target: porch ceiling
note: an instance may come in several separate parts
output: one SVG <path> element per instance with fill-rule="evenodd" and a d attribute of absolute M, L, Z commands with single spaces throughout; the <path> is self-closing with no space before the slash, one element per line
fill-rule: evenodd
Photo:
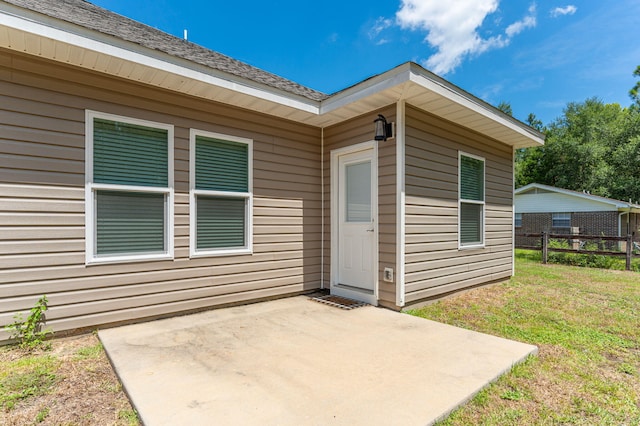
<path fill-rule="evenodd" d="M 542 144 L 545 140 L 541 134 L 414 63 L 406 63 L 319 101 L 220 71 L 107 35 L 4 3 L 0 3 L 0 47 L 169 90 L 247 109 L 318 127 L 326 127 L 366 113 L 370 113 L 401 100 L 436 115 L 517 148 Z"/>

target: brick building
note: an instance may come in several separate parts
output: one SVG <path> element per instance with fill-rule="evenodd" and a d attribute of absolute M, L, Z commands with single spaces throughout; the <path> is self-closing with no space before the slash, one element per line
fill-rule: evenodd
<path fill-rule="evenodd" d="M 584 235 L 621 236 L 632 234 L 635 240 L 640 240 L 640 205 L 545 185 L 533 183 L 515 190 L 514 199 L 516 246 L 534 246 L 540 243 L 539 238 L 523 237 L 522 234 L 547 232 L 559 234 L 567 234 L 576 233 Z"/>

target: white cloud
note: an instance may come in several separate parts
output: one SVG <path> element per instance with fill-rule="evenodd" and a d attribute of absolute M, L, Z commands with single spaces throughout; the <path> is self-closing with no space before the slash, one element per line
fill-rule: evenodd
<path fill-rule="evenodd" d="M 565 7 L 557 7 L 553 9 L 550 11 L 550 15 L 555 18 L 555 17 L 567 15 L 572 15 L 576 13 L 577 9 L 577 7 L 573 5 L 568 5 Z"/>
<path fill-rule="evenodd" d="M 437 74 L 445 75 L 460 65 L 465 57 L 483 53 L 491 49 L 504 47 L 509 44 L 511 38 L 528 28 L 535 27 L 536 23 L 535 10 L 535 4 L 530 7 L 528 15 L 521 20 L 508 26 L 505 32 L 506 37 L 502 34 L 487 38 L 483 38 L 478 32 L 487 16 L 498 10 L 499 0 L 459 0 L 453 1 L 431 0 L 402 0 L 400 8 L 396 14 L 396 19 L 401 28 L 406 29 L 426 31 L 425 41 L 436 49 L 436 53 L 429 57 L 423 64 Z"/>
<path fill-rule="evenodd" d="M 380 34 L 383 31 L 393 25 L 393 20 L 383 17 L 379 17 L 373 24 L 371 29 L 368 32 L 369 39 L 372 40 L 376 39 Z M 378 42 L 378 44 L 383 44 L 388 41 L 382 40 L 383 43 Z"/>
<path fill-rule="evenodd" d="M 464 56 L 475 53 L 480 53 L 503 42 L 497 37 L 486 39 L 481 38 L 477 30 L 482 24 L 486 16 L 496 11 L 498 6 L 498 0 L 461 0 L 454 2 L 444 2 L 440 0 L 403 0 L 400 9 L 396 15 L 399 24 L 402 28 L 416 30 L 423 30 L 428 32 L 425 40 L 432 46 L 437 49 L 436 53 L 426 60 L 426 66 L 438 74 L 445 74 L 451 71 L 460 64 Z"/>
<path fill-rule="evenodd" d="M 520 33 L 528 28 L 533 28 L 537 25 L 536 14 L 536 5 L 532 4 L 529 8 L 527 13 L 530 13 L 521 20 L 514 23 L 508 26 L 505 31 L 506 35 L 510 38 Z"/>

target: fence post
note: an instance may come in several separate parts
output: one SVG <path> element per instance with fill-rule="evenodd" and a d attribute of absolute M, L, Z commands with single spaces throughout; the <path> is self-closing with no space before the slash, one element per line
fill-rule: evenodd
<path fill-rule="evenodd" d="M 548 234 L 545 230 L 542 233 L 542 264 L 546 264 L 548 260 Z"/>
<path fill-rule="evenodd" d="M 570 241 L 571 247 L 574 250 L 579 251 L 580 249 L 580 240 L 578 239 L 572 239 L 568 241 Z M 570 232 L 572 236 L 578 236 L 579 234 L 579 227 L 571 227 Z"/>
<path fill-rule="evenodd" d="M 631 234 L 628 234 L 626 240 L 626 269 L 627 271 L 631 270 L 631 264 L 633 245 L 633 239 Z"/>

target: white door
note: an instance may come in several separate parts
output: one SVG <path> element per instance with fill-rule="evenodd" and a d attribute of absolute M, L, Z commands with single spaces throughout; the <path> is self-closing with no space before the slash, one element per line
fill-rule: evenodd
<path fill-rule="evenodd" d="M 376 304 L 377 240 L 376 208 L 377 204 L 377 166 L 374 160 L 374 149 L 371 147 L 353 152 L 346 152 L 337 155 L 337 161 L 334 161 L 334 171 L 337 176 L 337 190 L 334 194 L 337 198 L 334 211 L 334 223 L 337 227 L 335 235 L 338 244 L 332 245 L 337 251 L 332 257 L 336 263 L 332 283 L 331 293 Z"/>

